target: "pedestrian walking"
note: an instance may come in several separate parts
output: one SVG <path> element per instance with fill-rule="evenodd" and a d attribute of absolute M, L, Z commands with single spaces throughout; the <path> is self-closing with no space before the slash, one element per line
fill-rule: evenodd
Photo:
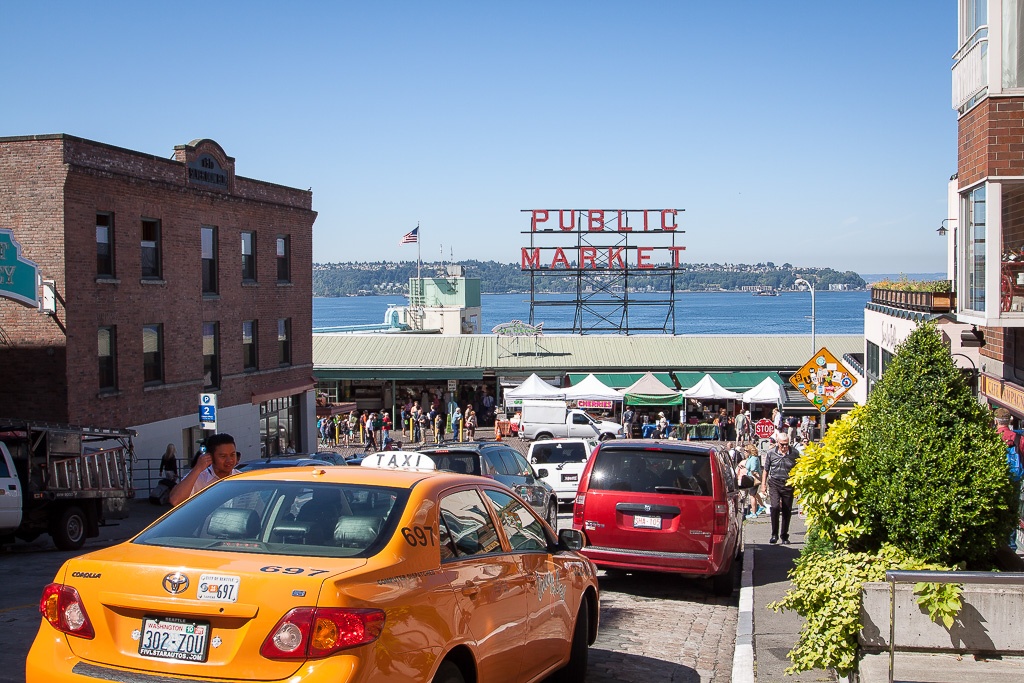
<path fill-rule="evenodd" d="M 747 417 L 744 411 L 740 411 L 736 416 L 734 421 L 736 432 L 736 442 L 743 444 L 747 439 Z"/>
<path fill-rule="evenodd" d="M 760 488 L 763 482 L 763 469 L 759 452 L 756 446 L 748 443 L 743 449 L 746 458 L 740 462 L 737 471 L 737 479 L 748 474 L 755 482 L 750 488 L 745 489 L 747 499 L 748 519 L 754 519 L 766 512 L 760 492 Z"/>
<path fill-rule="evenodd" d="M 475 432 L 477 425 L 477 416 L 475 411 L 470 407 L 468 407 L 465 419 L 466 436 L 469 441 L 475 440 Z"/>
<path fill-rule="evenodd" d="M 622 415 L 622 422 L 624 438 L 632 438 L 632 434 L 633 424 L 635 420 L 635 412 L 633 408 L 627 406 Z"/>
<path fill-rule="evenodd" d="M 791 471 L 800 455 L 796 447 L 792 445 L 789 435 L 783 431 L 776 435 L 776 446 L 767 452 L 764 463 L 765 478 L 761 486 L 762 496 L 766 491 L 770 494 L 772 535 L 768 543 L 775 544 L 781 539 L 783 544 L 790 544 L 789 530 L 794 498 L 794 488 L 787 483 Z"/>

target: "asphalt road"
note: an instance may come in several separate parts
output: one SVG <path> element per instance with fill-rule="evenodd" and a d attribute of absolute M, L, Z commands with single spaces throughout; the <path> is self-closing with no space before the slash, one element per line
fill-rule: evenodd
<path fill-rule="evenodd" d="M 645 574 L 612 579 L 601 576 L 601 622 L 598 640 L 590 651 L 588 683 L 718 683 L 730 680 L 739 598 L 714 598 L 705 582 L 684 580 L 671 575 Z M 0 552 L 0 576 L 4 577 L 0 595 L 0 632 L 4 635 L 0 656 L 0 683 L 24 682 L 24 662 L 39 625 L 38 600 L 44 586 L 50 582 L 63 562 L 77 553 L 58 551 L 46 535 L 31 543 L 20 542 Z M 132 501 L 132 515 L 115 526 L 103 527 L 100 537 L 88 541 L 82 553 L 129 539 L 166 509 L 154 507 L 144 500 Z M 570 515 L 565 508 L 559 518 L 559 527 L 568 526 Z"/>

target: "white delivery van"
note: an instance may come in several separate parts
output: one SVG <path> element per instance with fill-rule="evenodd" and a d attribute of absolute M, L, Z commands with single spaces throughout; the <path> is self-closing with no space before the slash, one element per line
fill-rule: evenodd
<path fill-rule="evenodd" d="M 523 400 L 519 436 L 526 440 L 531 440 L 574 437 L 583 438 L 595 438 L 601 440 L 622 438 L 622 426 L 616 423 L 604 421 L 596 421 L 583 411 L 575 409 L 569 409 L 563 400 Z"/>

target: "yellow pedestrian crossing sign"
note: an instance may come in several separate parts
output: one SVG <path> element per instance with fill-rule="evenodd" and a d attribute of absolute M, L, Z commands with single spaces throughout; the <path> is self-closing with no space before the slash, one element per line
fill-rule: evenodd
<path fill-rule="evenodd" d="M 823 346 L 807 363 L 790 378 L 790 383 L 808 399 L 822 414 L 830 408 L 853 387 L 858 379 L 833 355 Z"/>

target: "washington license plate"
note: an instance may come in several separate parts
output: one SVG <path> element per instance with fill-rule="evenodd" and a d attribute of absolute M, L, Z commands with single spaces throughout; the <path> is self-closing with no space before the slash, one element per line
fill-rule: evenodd
<path fill-rule="evenodd" d="M 145 617 L 143 621 L 139 650 L 139 654 L 143 656 L 194 662 L 205 662 L 207 658 L 210 626 L 208 622 L 197 622 L 174 618 L 165 618 Z"/>
<path fill-rule="evenodd" d="M 636 515 L 633 519 L 633 524 L 634 528 L 642 528 L 661 529 L 661 517 Z"/>

